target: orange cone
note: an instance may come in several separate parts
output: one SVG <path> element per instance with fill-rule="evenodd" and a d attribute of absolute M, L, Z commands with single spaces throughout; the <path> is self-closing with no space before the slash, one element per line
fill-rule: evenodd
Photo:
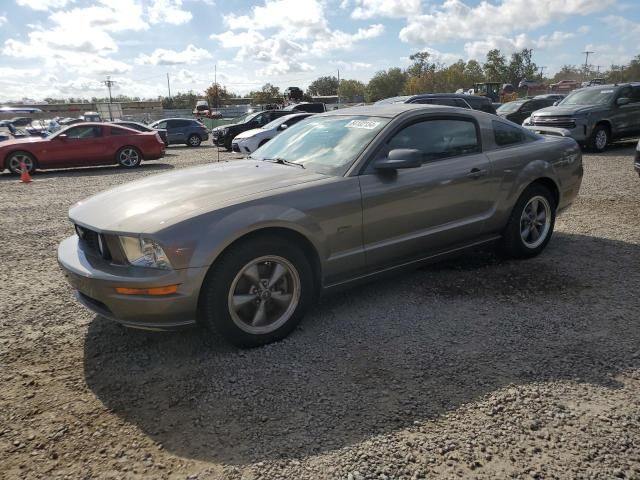
<path fill-rule="evenodd" d="M 24 162 L 21 162 L 21 170 L 20 181 L 23 183 L 29 183 L 33 180 L 32 179 Z"/>

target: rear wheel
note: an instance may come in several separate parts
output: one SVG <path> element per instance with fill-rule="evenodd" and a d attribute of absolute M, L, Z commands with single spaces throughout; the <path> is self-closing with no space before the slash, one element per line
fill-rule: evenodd
<path fill-rule="evenodd" d="M 535 256 L 542 252 L 550 240 L 552 235 L 555 222 L 556 207 L 553 195 L 547 188 L 539 184 L 531 184 L 521 195 L 513 209 L 507 226 L 504 231 L 500 247 L 501 252 L 511 258 L 527 258 Z"/>
<path fill-rule="evenodd" d="M 593 131 L 588 144 L 590 150 L 597 152 L 602 152 L 606 149 L 610 139 L 610 134 L 607 125 L 597 125 Z"/>
<path fill-rule="evenodd" d="M 14 152 L 9 155 L 6 161 L 6 165 L 9 170 L 14 174 L 21 174 L 22 168 L 23 163 L 30 174 L 34 172 L 36 167 L 36 162 L 34 157 L 30 153 L 26 152 Z"/>
<path fill-rule="evenodd" d="M 189 135 L 187 142 L 188 146 L 192 147 L 196 147 L 200 146 L 202 140 L 201 140 L 200 136 L 194 134 L 190 136 Z"/>
<path fill-rule="evenodd" d="M 140 165 L 142 160 L 142 156 L 139 150 L 133 147 L 123 147 L 117 154 L 117 161 L 120 166 L 124 168 L 134 168 Z"/>
<path fill-rule="evenodd" d="M 242 347 L 254 347 L 277 341 L 285 337 L 294 329 L 306 312 L 313 298 L 313 273 L 305 254 L 295 245 L 275 236 L 265 236 L 249 240 L 232 247 L 214 264 L 203 285 L 201 296 L 201 317 L 207 325 L 222 333 L 230 342 Z"/>

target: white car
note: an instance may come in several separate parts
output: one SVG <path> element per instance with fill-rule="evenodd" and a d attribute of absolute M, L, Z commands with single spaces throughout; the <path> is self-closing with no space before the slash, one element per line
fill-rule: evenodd
<path fill-rule="evenodd" d="M 240 153 L 250 154 L 273 138 L 285 129 L 298 122 L 313 115 L 312 113 L 295 113 L 280 117 L 261 127 L 243 132 L 234 137 L 232 141 L 232 151 Z"/>

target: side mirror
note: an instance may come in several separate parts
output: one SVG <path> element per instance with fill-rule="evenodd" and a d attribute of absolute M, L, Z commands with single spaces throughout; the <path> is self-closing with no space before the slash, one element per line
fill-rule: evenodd
<path fill-rule="evenodd" d="M 393 170 L 411 168 L 416 168 L 422 166 L 422 154 L 419 150 L 413 149 L 395 149 L 390 151 L 386 158 L 383 158 L 374 163 L 374 168 L 377 170 Z"/>
<path fill-rule="evenodd" d="M 281 126 L 280 124 L 279 130 L 285 130 L 289 127 L 288 126 L 287 124 L 282 124 Z"/>
<path fill-rule="evenodd" d="M 631 103 L 631 99 L 626 97 L 621 97 L 616 100 L 616 104 L 619 106 L 626 105 L 630 103 Z"/>

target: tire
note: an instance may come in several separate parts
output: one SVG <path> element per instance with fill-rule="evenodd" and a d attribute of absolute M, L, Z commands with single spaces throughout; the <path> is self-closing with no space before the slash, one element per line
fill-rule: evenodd
<path fill-rule="evenodd" d="M 187 145 L 190 147 L 199 147 L 202 141 L 199 135 L 193 134 L 188 137 L 187 141 Z"/>
<path fill-rule="evenodd" d="M 9 169 L 12 174 L 21 175 L 21 164 L 23 161 L 26 167 L 30 175 L 35 171 L 37 164 L 34 156 L 27 152 L 21 151 L 16 151 L 18 152 L 13 152 L 7 156 L 5 164 L 7 169 Z"/>
<path fill-rule="evenodd" d="M 610 134 L 609 129 L 606 125 L 600 124 L 595 127 L 589 140 L 588 144 L 589 150 L 600 153 L 605 151 L 610 140 Z"/>
<path fill-rule="evenodd" d="M 550 240 L 554 229 L 556 214 L 556 207 L 553 194 L 543 185 L 534 183 L 528 186 L 519 198 L 513 209 L 499 245 L 500 253 L 509 258 L 528 258 L 536 256 L 542 252 Z M 534 220 L 532 208 L 536 209 L 537 214 Z M 531 222 L 536 222 L 535 228 L 531 228 Z M 540 218 L 543 213 L 545 218 Z"/>
<path fill-rule="evenodd" d="M 200 319 L 211 329 L 220 333 L 229 341 L 239 347 L 256 347 L 284 339 L 296 327 L 310 306 L 314 297 L 314 281 L 312 269 L 303 251 L 297 246 L 278 236 L 266 235 L 250 239 L 231 247 L 210 269 L 203 284 L 200 297 Z"/>
<path fill-rule="evenodd" d="M 141 152 L 135 147 L 128 146 L 120 149 L 116 155 L 117 162 L 120 167 L 130 169 L 138 167 L 140 165 L 143 158 Z"/>

